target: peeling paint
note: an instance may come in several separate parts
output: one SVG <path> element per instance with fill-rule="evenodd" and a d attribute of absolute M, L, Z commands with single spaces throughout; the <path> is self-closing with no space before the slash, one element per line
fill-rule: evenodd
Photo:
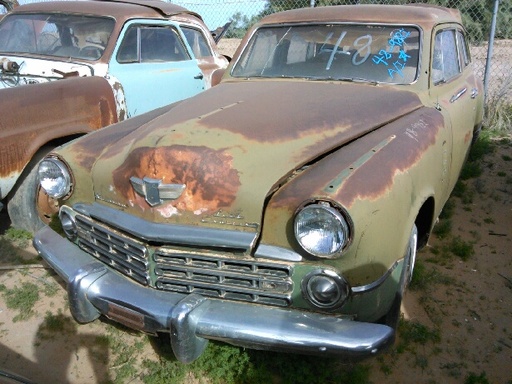
<path fill-rule="evenodd" d="M 205 147 L 198 147 L 174 145 L 169 147 L 159 147 L 153 148 L 143 147 L 137 148 L 130 153 L 122 165 L 113 172 L 113 181 L 118 193 L 128 200 L 134 201 L 138 206 L 149 207 L 146 201 L 135 193 L 129 181 L 130 177 L 136 177 L 141 178 L 148 177 L 161 180 L 165 183 L 185 184 L 186 188 L 178 199 L 173 202 L 173 207 L 179 211 L 186 211 L 195 212 L 202 210 L 214 211 L 222 207 L 229 206 L 235 198 L 240 184 L 238 173 L 232 166 L 232 156 L 224 150 L 215 150 Z"/>

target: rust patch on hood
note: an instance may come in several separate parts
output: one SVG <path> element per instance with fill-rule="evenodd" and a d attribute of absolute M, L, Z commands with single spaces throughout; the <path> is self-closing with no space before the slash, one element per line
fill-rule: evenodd
<path fill-rule="evenodd" d="M 437 139 L 438 134 L 444 123 L 442 115 L 434 109 L 423 109 L 413 113 L 354 142 L 329 156 L 294 179 L 272 198 L 271 207 L 289 206 L 295 207 L 307 198 L 325 196 L 340 202 L 345 208 L 350 208 L 357 199 L 366 199 L 373 200 L 387 192 L 393 183 L 394 177 L 397 172 L 404 172 L 418 162 L 426 150 L 433 145 Z"/>
<path fill-rule="evenodd" d="M 421 104 L 416 94 L 407 91 L 381 87 L 368 84 L 348 84 L 302 81 L 249 81 L 237 83 L 223 83 L 184 102 L 174 111 L 187 119 L 193 119 L 195 112 L 201 126 L 209 128 L 218 128 L 241 134 L 250 140 L 261 142 L 274 143 L 295 139 L 316 133 L 320 135 L 324 132 L 341 127 L 350 127 L 360 130 L 387 122 L 420 107 Z"/>
<path fill-rule="evenodd" d="M 113 171 L 113 180 L 116 190 L 129 201 L 133 201 L 138 205 L 145 208 L 149 207 L 145 200 L 135 193 L 129 181 L 130 177 L 134 176 L 139 178 L 148 177 L 162 180 L 162 183 L 186 184 L 186 188 L 180 197 L 171 204 L 180 211 L 189 211 L 201 213 L 207 210 L 213 211 L 230 206 L 237 194 L 240 183 L 238 172 L 232 168 L 232 156 L 224 150 L 214 150 L 203 146 L 199 147 L 177 145 L 152 148 L 153 147 L 140 147 L 133 150 L 128 156 L 122 165 Z"/>
<path fill-rule="evenodd" d="M 172 106 L 166 106 L 141 115 L 136 116 L 121 123 L 113 125 L 83 137 L 74 143 L 73 152 L 76 161 L 84 168 L 91 170 L 96 161 L 105 150 L 109 150 L 111 156 L 117 154 L 130 140 L 130 134 L 138 128 L 169 110 Z"/>

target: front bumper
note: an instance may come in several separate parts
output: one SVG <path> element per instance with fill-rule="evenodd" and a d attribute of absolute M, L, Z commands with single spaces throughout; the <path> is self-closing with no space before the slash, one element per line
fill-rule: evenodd
<path fill-rule="evenodd" d="M 217 340 L 246 348 L 291 352 L 305 354 L 321 354 L 338 355 L 349 358 L 356 358 L 375 354 L 394 342 L 394 330 L 388 326 L 354 321 L 334 316 L 253 304 L 206 298 L 196 294 L 183 294 L 160 291 L 140 285 L 116 272 L 46 226 L 34 236 L 34 246 L 41 256 L 67 283 L 71 313 L 78 322 L 85 323 L 95 320 L 102 314 L 129 327 L 149 333 L 170 332 L 173 351 L 178 360 L 187 363 L 196 360 L 206 348 L 208 339 Z"/>

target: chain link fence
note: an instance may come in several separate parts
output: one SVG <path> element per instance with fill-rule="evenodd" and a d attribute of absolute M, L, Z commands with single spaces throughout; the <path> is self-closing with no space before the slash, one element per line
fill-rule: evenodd
<path fill-rule="evenodd" d="M 228 54 L 232 54 L 236 48 L 239 40 L 248 28 L 262 17 L 269 14 L 289 9 L 305 7 L 347 4 L 386 4 L 429 3 L 459 9 L 462 15 L 471 42 L 473 59 L 476 64 L 477 75 L 485 81 L 486 94 L 488 103 L 495 103 L 500 100 L 505 100 L 509 103 L 512 99 L 512 0 L 365 0 L 226 0 L 172 0 L 177 4 L 197 12 L 203 16 L 208 27 L 213 30 L 231 20 L 230 29 L 220 47 Z"/>

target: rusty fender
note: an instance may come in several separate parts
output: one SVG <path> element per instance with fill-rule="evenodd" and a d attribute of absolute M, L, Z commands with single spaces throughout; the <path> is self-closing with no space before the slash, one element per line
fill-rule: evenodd
<path fill-rule="evenodd" d="M 53 140 L 87 133 L 114 123 L 118 120 L 117 116 L 116 103 L 112 89 L 107 80 L 100 77 L 83 77 L 5 89 L 0 90 L 1 99 L 0 108 L 0 199 L 4 198 L 12 188 L 20 174 L 38 150 L 47 143 Z"/>

